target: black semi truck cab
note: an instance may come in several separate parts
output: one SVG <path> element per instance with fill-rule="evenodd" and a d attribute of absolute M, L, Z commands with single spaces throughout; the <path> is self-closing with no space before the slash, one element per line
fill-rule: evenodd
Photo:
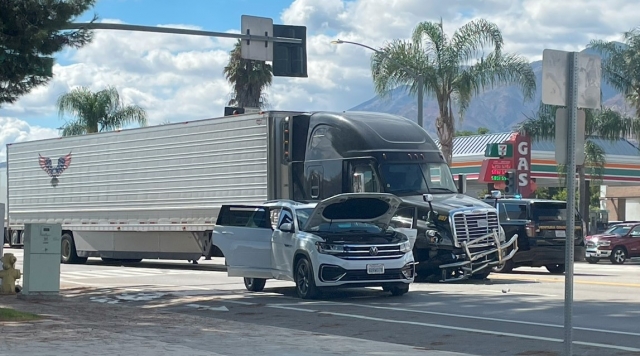
<path fill-rule="evenodd" d="M 315 112 L 288 115 L 281 120 L 277 134 L 281 143 L 281 161 L 282 171 L 280 191 L 288 194 L 278 197 L 300 201 L 321 200 L 337 194 L 349 192 L 382 192 L 394 194 L 404 201 L 394 220 L 395 226 L 416 230 L 417 237 L 413 249 L 419 278 L 444 281 L 486 277 L 492 268 L 510 259 L 517 249 L 516 237 L 507 242 L 499 223 L 497 211 L 492 205 L 459 192 L 442 152 L 427 132 L 415 123 L 403 117 L 383 113 L 363 112 Z"/>

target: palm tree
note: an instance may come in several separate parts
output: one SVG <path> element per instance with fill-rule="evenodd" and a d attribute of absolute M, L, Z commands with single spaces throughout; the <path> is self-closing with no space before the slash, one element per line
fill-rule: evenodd
<path fill-rule="evenodd" d="M 585 109 L 585 160 L 583 165 L 578 165 L 577 169 L 579 177 L 580 197 L 580 213 L 584 219 L 588 219 L 588 212 L 586 204 L 588 193 L 586 189 L 586 173 L 588 172 L 592 182 L 600 184 L 604 175 L 604 170 L 606 162 L 606 155 L 603 149 L 592 140 L 593 137 L 599 137 L 613 142 L 624 136 L 640 137 L 640 119 L 628 117 L 610 108 L 605 107 L 598 110 Z M 534 140 L 555 139 L 555 118 L 558 107 L 541 103 L 535 117 L 530 117 L 517 126 L 518 131 L 529 136 Z M 567 174 L 565 165 L 558 165 L 558 170 L 563 185 Z"/>
<path fill-rule="evenodd" d="M 481 18 L 469 22 L 456 30 L 451 39 L 446 35 L 442 23 L 422 22 L 415 27 L 410 41 L 395 40 L 372 56 L 372 74 L 376 92 L 381 95 L 386 95 L 394 86 L 407 85 L 411 94 L 416 94 L 419 82 L 402 68 L 408 68 L 424 76 L 424 92 L 435 96 L 439 109 L 439 114 L 435 122 L 438 136 L 445 158 L 450 165 L 452 160 L 453 138 L 455 132 L 454 111 L 454 100 L 458 107 L 461 119 L 473 96 L 477 95 L 486 87 L 501 84 L 514 84 L 520 86 L 525 99 L 533 98 L 536 88 L 535 76 L 529 63 L 525 58 L 511 54 L 502 53 L 503 39 L 498 26 Z M 479 58 L 477 53 L 486 43 L 493 47 L 491 52 Z"/>
<path fill-rule="evenodd" d="M 61 118 L 66 112 L 76 117 L 71 121 L 66 123 L 62 128 L 62 136 L 80 135 L 99 132 L 115 130 L 129 124 L 137 123 L 141 126 L 147 126 L 147 120 L 145 111 L 137 105 L 124 105 L 117 90 L 113 87 L 109 87 L 103 90 L 97 92 L 93 92 L 84 87 L 78 87 L 67 93 L 60 96 L 57 101 L 58 112 Z"/>
<path fill-rule="evenodd" d="M 272 83 L 272 66 L 263 61 L 249 60 L 241 58 L 241 40 L 238 40 L 230 54 L 229 61 L 223 72 L 227 81 L 233 86 L 232 97 L 227 105 L 245 107 L 264 108 L 266 105 L 266 96 L 264 92 Z"/>
<path fill-rule="evenodd" d="M 639 27 L 623 33 L 623 40 L 624 44 L 614 41 L 592 40 L 588 47 L 599 53 L 602 57 L 602 61 L 603 77 L 610 85 L 623 94 L 626 100 L 636 108 L 636 116 L 640 116 L 640 80 L 640 38 L 640 27 Z"/>

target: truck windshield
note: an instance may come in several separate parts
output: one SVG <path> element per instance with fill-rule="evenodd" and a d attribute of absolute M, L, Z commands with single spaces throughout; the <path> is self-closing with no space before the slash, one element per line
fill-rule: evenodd
<path fill-rule="evenodd" d="M 381 174 L 384 182 L 385 192 L 396 194 L 420 194 L 429 193 L 433 194 L 452 193 L 458 192 L 449 168 L 446 163 L 417 163 L 386 163 L 381 165 Z"/>

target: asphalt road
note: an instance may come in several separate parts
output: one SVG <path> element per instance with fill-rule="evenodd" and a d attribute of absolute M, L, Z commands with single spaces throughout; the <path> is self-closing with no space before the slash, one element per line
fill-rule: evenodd
<path fill-rule="evenodd" d="M 264 293 L 246 292 L 241 278 L 227 278 L 222 259 L 215 259 L 195 265 L 182 261 L 147 261 L 131 266 L 106 265 L 98 259 L 90 259 L 86 265 L 61 265 L 61 286 L 69 293 L 79 293 L 97 303 L 124 304 L 146 308 L 163 308 L 169 311 L 280 327 L 294 330 L 301 330 L 409 345 L 419 349 L 432 349 L 483 355 L 534 355 L 541 356 L 562 355 L 563 325 L 564 276 L 550 275 L 544 268 L 521 268 L 510 274 L 491 274 L 488 280 L 448 284 L 414 283 L 406 296 L 394 297 L 375 288 L 350 289 L 325 292 L 319 300 L 305 301 L 296 298 L 292 282 L 268 281 Z M 574 326 L 574 354 L 579 355 L 640 355 L 640 262 L 631 262 L 621 266 L 602 262 L 596 265 L 577 263 L 575 267 L 573 320 Z M 22 250 L 4 249 L 15 254 L 22 263 Z"/>

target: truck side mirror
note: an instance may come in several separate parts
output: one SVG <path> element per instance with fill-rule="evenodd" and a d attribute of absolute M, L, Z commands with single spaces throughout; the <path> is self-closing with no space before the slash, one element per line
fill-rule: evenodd
<path fill-rule="evenodd" d="M 494 199 L 500 199 L 501 197 L 501 192 L 498 190 L 495 190 L 491 191 L 491 197 Z"/>
<path fill-rule="evenodd" d="M 426 202 L 432 202 L 433 200 L 433 195 L 431 194 L 423 194 L 423 200 Z"/>
<path fill-rule="evenodd" d="M 352 188 L 353 192 L 358 193 L 364 192 L 364 174 L 362 173 L 354 173 L 353 176 L 353 180 L 352 182 L 353 186 Z"/>
<path fill-rule="evenodd" d="M 279 230 L 285 232 L 294 232 L 294 229 L 292 223 L 284 223 L 280 226 Z"/>

